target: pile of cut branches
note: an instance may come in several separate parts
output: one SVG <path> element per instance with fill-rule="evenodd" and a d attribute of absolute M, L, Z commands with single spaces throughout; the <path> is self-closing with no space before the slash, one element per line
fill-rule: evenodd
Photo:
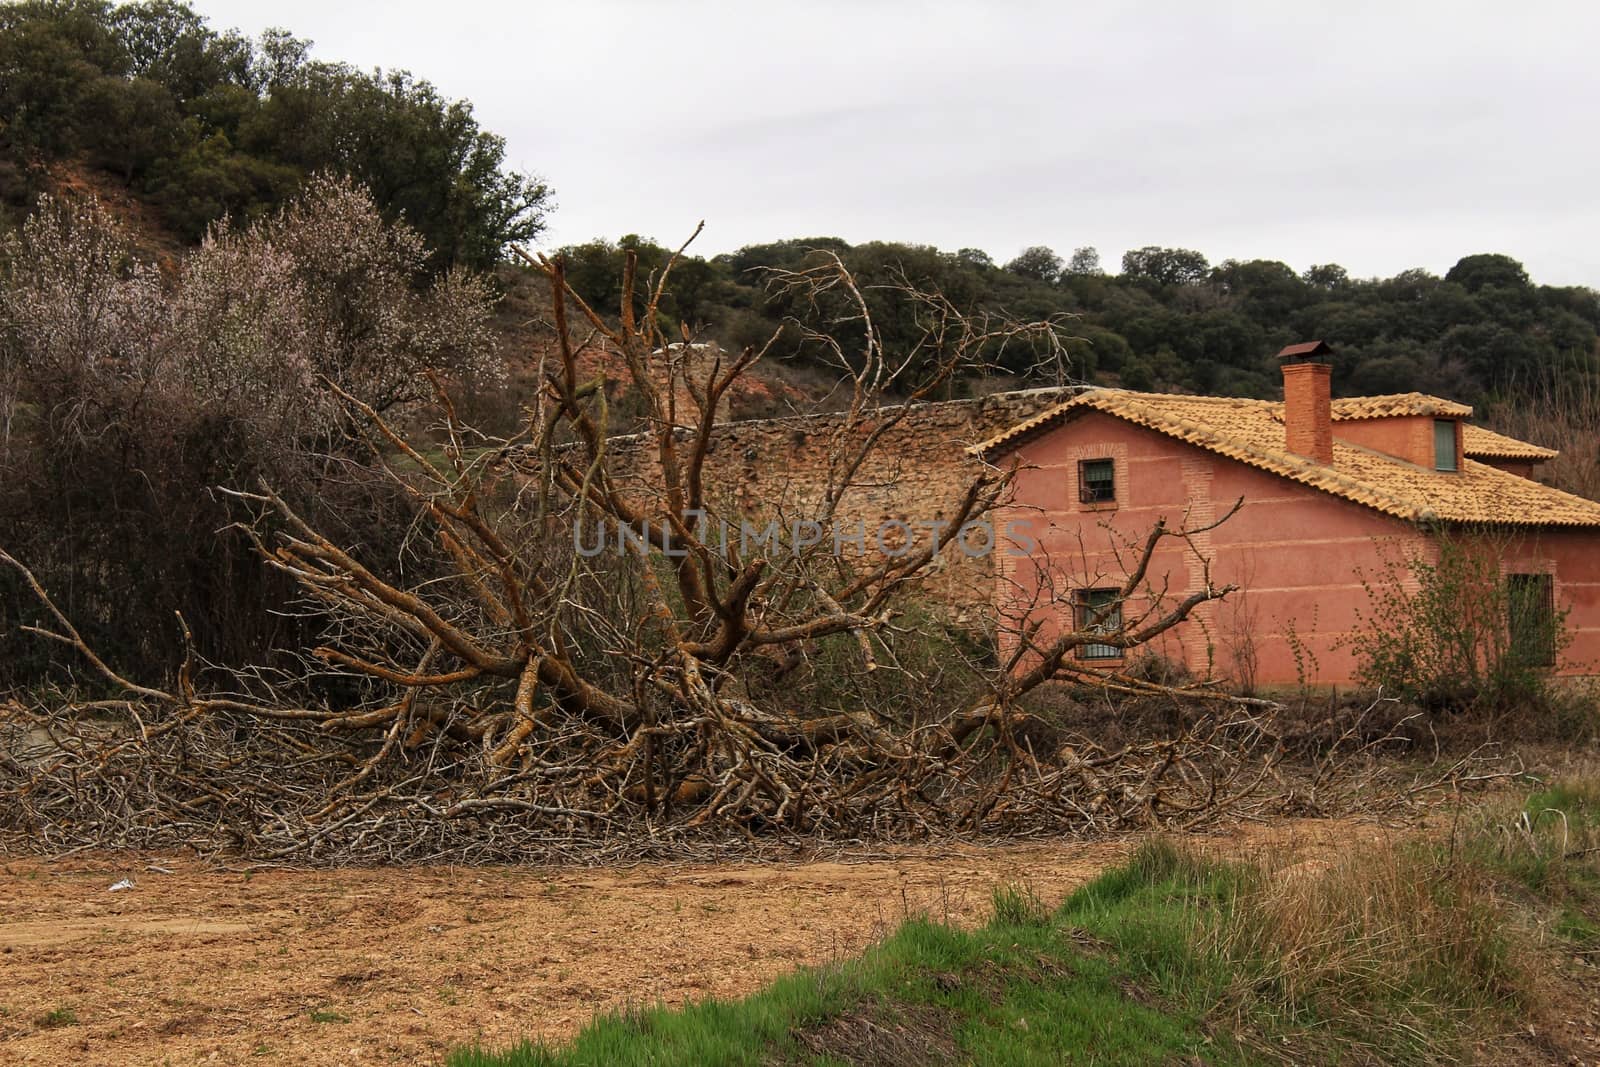
<path fill-rule="evenodd" d="M 339 714 L 295 718 L 287 708 L 244 709 L 236 698 L 194 696 L 191 701 L 136 699 L 27 706 L 14 701 L 0 712 L 0 829 L 25 834 L 30 848 L 54 853 L 84 845 L 142 848 L 188 847 L 260 858 L 336 863 L 715 854 L 728 845 L 804 838 L 815 844 L 964 835 L 1090 834 L 1149 827 L 1190 828 L 1219 818 L 1276 811 L 1282 795 L 1272 774 L 1276 748 L 1253 716 L 1236 709 L 1204 716 L 1182 735 L 1106 750 L 1027 715 L 992 706 L 898 731 L 869 715 L 793 721 L 734 702 L 631 730 L 605 731 L 580 714 L 540 715 L 540 728 L 515 743 L 465 706 L 441 719 L 420 745 L 406 744 L 423 717 L 406 713 L 384 726 L 354 726 Z M 493 758 L 512 743 L 514 758 Z"/>

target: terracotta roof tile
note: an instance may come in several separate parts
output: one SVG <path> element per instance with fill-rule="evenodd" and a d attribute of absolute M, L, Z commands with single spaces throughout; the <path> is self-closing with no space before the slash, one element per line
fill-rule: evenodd
<path fill-rule="evenodd" d="M 1410 415 L 1467 418 L 1473 414 L 1472 407 L 1442 398 L 1416 392 L 1337 399 L 1332 402 L 1331 411 L 1333 421 L 1355 420 Z"/>
<path fill-rule="evenodd" d="M 1465 425 L 1463 429 L 1463 450 L 1465 455 L 1472 458 L 1526 460 L 1539 461 L 1555 458 L 1559 453 L 1554 450 L 1503 435 L 1479 426 Z"/>
<path fill-rule="evenodd" d="M 1021 423 L 971 450 L 984 456 L 1014 449 L 1061 420 L 1095 409 L 1230 458 L 1407 520 L 1550 526 L 1600 526 L 1600 502 L 1589 501 L 1467 458 L 1460 472 L 1440 472 L 1335 439 L 1333 464 L 1324 465 L 1285 451 L 1280 403 L 1257 400 L 1139 393 L 1096 388 Z M 1420 413 L 1411 407 L 1395 413 Z"/>

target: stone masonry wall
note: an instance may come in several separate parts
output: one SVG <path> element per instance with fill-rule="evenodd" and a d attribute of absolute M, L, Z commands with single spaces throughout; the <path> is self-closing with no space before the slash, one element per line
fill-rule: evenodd
<path fill-rule="evenodd" d="M 867 462 L 856 473 L 842 497 L 836 528 L 845 555 L 858 553 L 850 538 L 858 521 L 864 533 L 866 556 L 880 559 L 904 545 L 895 522 L 913 526 L 947 518 L 982 467 L 965 449 L 1071 397 L 1075 387 L 1035 389 L 918 405 L 882 435 Z M 708 457 L 706 479 L 709 510 L 732 527 L 731 537 L 738 537 L 741 520 L 759 527 L 776 518 L 787 532 L 795 522 L 812 519 L 831 476 L 848 448 L 877 426 L 873 422 L 849 431 L 843 414 L 821 414 L 723 423 L 717 427 Z M 988 626 L 994 592 L 993 560 L 989 555 L 970 556 L 951 543 L 941 552 L 924 584 L 931 600 L 946 606 L 954 622 Z M 660 483 L 652 437 L 634 434 L 608 441 L 614 477 L 632 494 L 652 496 Z M 924 545 L 932 534 L 925 526 L 915 531 L 916 543 Z M 976 533 L 968 542 L 976 549 L 983 545 Z M 879 531 L 890 523 L 879 547 Z"/>

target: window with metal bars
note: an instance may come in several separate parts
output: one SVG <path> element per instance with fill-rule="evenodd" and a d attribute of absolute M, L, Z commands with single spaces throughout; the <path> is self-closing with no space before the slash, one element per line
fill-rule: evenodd
<path fill-rule="evenodd" d="M 1528 666 L 1553 666 L 1555 661 L 1557 617 L 1555 612 L 1552 575 L 1547 574 L 1512 574 L 1507 576 L 1510 650 L 1518 662 Z"/>
<path fill-rule="evenodd" d="M 1117 601 L 1118 589 L 1080 589 L 1074 594 L 1077 630 L 1099 633 L 1115 633 L 1122 628 L 1122 606 Z M 1095 660 L 1120 659 L 1123 654 L 1123 649 L 1107 644 L 1087 644 L 1078 647 L 1076 654 L 1079 660 Z"/>
<path fill-rule="evenodd" d="M 1111 502 L 1116 499 L 1114 462 L 1110 459 L 1081 460 L 1078 465 L 1080 501 L 1085 504 Z"/>

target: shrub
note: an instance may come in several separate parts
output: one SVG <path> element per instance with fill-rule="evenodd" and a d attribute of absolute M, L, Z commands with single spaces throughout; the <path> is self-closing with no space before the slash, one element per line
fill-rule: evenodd
<path fill-rule="evenodd" d="M 264 567 L 246 539 L 226 529 L 241 513 L 217 487 L 253 489 L 263 482 L 319 520 L 362 530 L 363 551 L 394 550 L 406 534 L 391 518 L 399 492 L 372 470 L 372 447 L 357 435 L 344 406 L 321 383 L 328 380 L 376 409 L 394 410 L 432 392 L 430 370 L 496 381 L 503 373 L 487 324 L 493 299 L 484 280 L 453 270 L 429 278 L 422 239 L 404 225 L 386 223 L 368 193 L 344 180 L 318 179 L 278 215 L 246 227 L 221 226 L 168 276 L 139 258 L 116 217 L 96 202 L 46 199 L 18 232 L 0 238 L 0 546 L 29 565 L 102 655 L 122 670 L 152 675 L 172 668 L 188 651 L 179 610 L 199 656 L 215 662 L 262 663 L 274 646 L 292 647 L 316 621 L 292 608 L 293 581 Z M 67 658 L 18 629 L 39 619 L 10 574 L 0 577 L 0 684 L 34 685 Z"/>
<path fill-rule="evenodd" d="M 1549 665 L 1557 661 L 1569 639 L 1559 607 L 1542 617 L 1542 606 L 1531 599 L 1537 595 L 1501 569 L 1509 538 L 1495 535 L 1469 537 L 1441 534 L 1435 538 L 1436 559 L 1414 551 L 1388 558 L 1377 575 L 1361 575 L 1370 606 L 1359 614 L 1356 631 L 1347 641 L 1357 656 L 1357 674 L 1363 683 L 1429 708 L 1502 710 L 1525 704 L 1545 705 L 1551 696 Z"/>

